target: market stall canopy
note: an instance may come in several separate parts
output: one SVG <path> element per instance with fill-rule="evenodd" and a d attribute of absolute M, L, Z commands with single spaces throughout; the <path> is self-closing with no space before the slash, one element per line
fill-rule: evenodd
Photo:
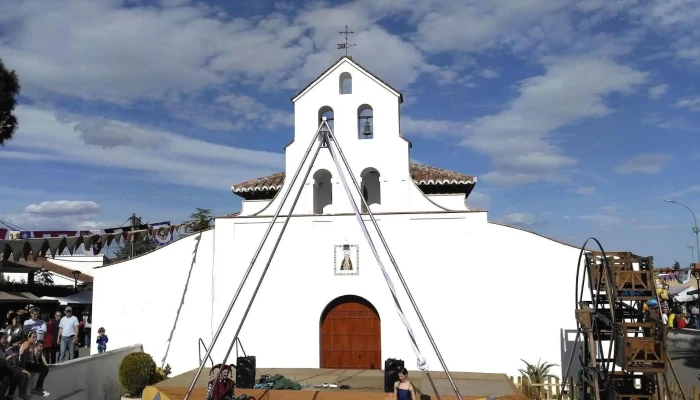
<path fill-rule="evenodd" d="M 57 301 L 62 305 L 79 304 L 83 305 L 84 304 L 92 304 L 93 295 L 92 291 L 85 291 L 83 292 L 77 293 L 73 295 L 65 297 L 53 297 L 45 296 L 41 298 L 42 300 L 46 299 L 47 301 L 49 299 Z"/>
<path fill-rule="evenodd" d="M 34 295 L 30 293 L 22 293 L 4 292 L 0 292 L 0 303 L 48 303 L 55 302 L 55 299 L 48 298 L 38 298 Z"/>
<path fill-rule="evenodd" d="M 679 293 L 673 294 L 672 294 L 674 298 L 675 301 L 682 302 L 686 302 L 693 301 L 697 299 L 697 297 L 692 294 L 692 293 L 696 291 L 696 289 L 690 286 L 686 286 L 688 287 L 680 287 L 683 289 L 678 292 Z"/>

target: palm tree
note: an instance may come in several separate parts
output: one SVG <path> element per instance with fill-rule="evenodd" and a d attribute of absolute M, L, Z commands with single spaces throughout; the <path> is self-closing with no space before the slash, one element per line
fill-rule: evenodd
<path fill-rule="evenodd" d="M 0 61 L 0 146 L 3 146 L 5 142 L 11 140 L 18 126 L 17 119 L 13 113 L 17 103 L 15 98 L 20 93 L 20 87 L 17 75 L 15 71 L 6 68 L 1 59 Z"/>
<path fill-rule="evenodd" d="M 528 396 L 534 399 L 539 400 L 541 399 L 542 389 L 542 385 L 548 378 L 555 378 L 555 375 L 550 373 L 551 368 L 559 365 L 555 364 L 538 361 L 537 364 L 531 364 L 526 361 L 521 359 L 522 362 L 526 364 L 526 369 L 519 369 L 520 373 L 529 380 L 530 384 L 535 384 L 535 387 L 526 387 L 523 384 L 523 392 Z"/>

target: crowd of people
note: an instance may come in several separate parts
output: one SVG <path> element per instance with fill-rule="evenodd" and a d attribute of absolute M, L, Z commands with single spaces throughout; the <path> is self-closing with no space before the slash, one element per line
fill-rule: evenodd
<path fill-rule="evenodd" d="M 27 310 L 7 311 L 4 327 L 0 331 L 0 348 L 5 356 L 0 358 L 0 399 L 12 399 L 17 388 L 21 399 L 29 399 L 28 393 L 44 397 L 50 394 L 44 390 L 44 382 L 49 372 L 49 365 L 77 358 L 80 346 L 90 347 L 90 323 L 88 314 L 83 316 L 83 321 L 79 321 L 70 306 L 54 312 L 53 318 L 38 308 L 30 305 Z M 104 328 L 99 328 L 96 342 L 100 353 L 106 351 L 107 339 Z M 35 386 L 29 390 L 32 374 L 38 374 Z"/>

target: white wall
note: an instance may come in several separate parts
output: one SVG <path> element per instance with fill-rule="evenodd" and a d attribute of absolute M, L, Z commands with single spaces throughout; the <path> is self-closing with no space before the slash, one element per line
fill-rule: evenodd
<path fill-rule="evenodd" d="M 377 215 L 377 220 L 450 370 L 516 374 L 524 359 L 531 362 L 544 361 L 565 365 L 569 361 L 561 359 L 561 330 L 575 328 L 573 290 L 579 250 L 521 230 L 487 223 L 485 212 Z M 93 311 L 94 325 L 106 327 L 112 345 L 122 346 L 140 342 L 159 364 L 163 360 L 186 282 L 190 280 L 166 361 L 176 374 L 195 368 L 198 362 L 197 339 L 202 337 L 208 345 L 268 225 L 269 218 L 233 218 L 216 220 L 216 230 L 203 233 L 193 267 L 190 271 L 197 236 L 186 238 L 134 260 L 96 269 Z M 354 216 L 311 216 L 292 219 L 240 335 L 245 351 L 258 357 L 258 367 L 319 368 L 319 331 L 321 312 L 332 299 L 353 293 L 370 301 L 380 313 L 382 332 L 382 358 L 403 358 L 410 369 L 415 369 L 415 359 L 389 291 Z M 279 219 L 224 330 L 214 354 L 215 362 L 220 362 L 242 316 L 283 222 Z M 398 290 L 399 299 L 418 338 L 419 346 L 435 371 L 441 368 L 378 239 L 373 235 L 383 261 Z M 358 244 L 360 249 L 359 276 L 333 276 L 333 247 L 344 244 Z M 143 328 L 142 321 L 153 321 Z"/>
<path fill-rule="evenodd" d="M 72 256 L 57 256 L 49 261 L 57 265 L 73 270 L 77 270 L 81 272 L 81 274 L 86 274 L 93 277 L 95 267 L 101 267 L 104 263 L 104 255 L 83 255 L 75 254 Z"/>
<path fill-rule="evenodd" d="M 139 344 L 88 357 L 84 357 L 49 366 L 49 373 L 44 383 L 44 387 L 50 394 L 50 399 L 91 400 L 119 400 L 122 394 L 122 390 L 118 378 L 118 366 L 127 354 L 143 351 Z"/>
<path fill-rule="evenodd" d="M 142 343 L 146 352 L 150 353 L 159 366 L 169 362 L 175 375 L 196 367 L 198 361 L 197 350 L 198 339 L 202 337 L 208 345 L 211 341 L 211 315 L 213 296 L 221 303 L 228 301 L 230 288 L 226 288 L 221 294 L 212 292 L 212 284 L 217 272 L 212 270 L 214 249 L 213 230 L 180 239 L 155 251 L 127 261 L 95 269 L 92 312 L 93 326 L 104 327 L 110 340 L 108 348 L 117 348 Z M 236 252 L 222 243 L 218 251 L 234 258 Z M 92 352 L 97 353 L 97 346 L 91 346 Z M 221 263 L 222 270 L 227 268 L 227 263 Z"/>

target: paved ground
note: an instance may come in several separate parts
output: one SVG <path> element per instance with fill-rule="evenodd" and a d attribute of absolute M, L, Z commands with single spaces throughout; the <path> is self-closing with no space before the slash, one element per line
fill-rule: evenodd
<path fill-rule="evenodd" d="M 697 379 L 700 374 L 700 332 L 696 335 L 677 335 L 673 332 L 669 332 L 668 339 L 669 355 L 672 361 L 673 367 L 683 387 L 686 388 L 694 386 L 700 386 L 700 380 Z M 669 380 L 673 380 L 672 374 L 668 373 Z"/>

